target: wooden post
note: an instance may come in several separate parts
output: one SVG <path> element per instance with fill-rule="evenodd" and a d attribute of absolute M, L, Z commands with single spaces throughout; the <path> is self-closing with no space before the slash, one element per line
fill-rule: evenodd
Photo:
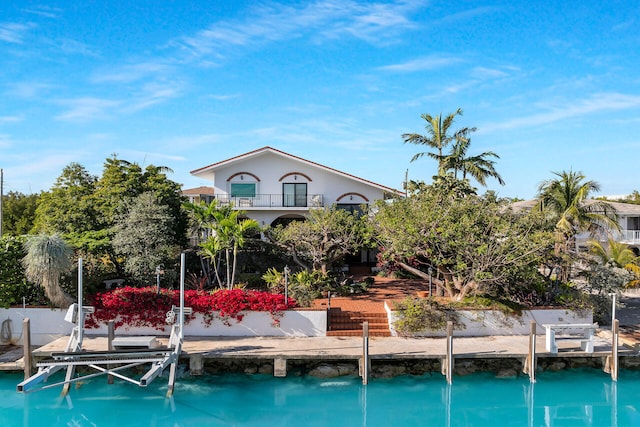
<path fill-rule="evenodd" d="M 528 354 L 523 367 L 523 372 L 529 375 L 531 383 L 535 383 L 536 379 L 535 377 L 536 369 L 536 322 L 532 319 L 530 323 L 529 344 Z"/>
<path fill-rule="evenodd" d="M 361 373 L 363 384 L 366 385 L 368 384 L 369 367 L 369 325 L 367 321 L 363 322 L 363 353 L 361 363 Z"/>
<path fill-rule="evenodd" d="M 613 381 L 617 381 L 618 377 L 618 371 L 619 367 L 618 365 L 619 361 L 618 354 L 618 349 L 619 327 L 619 320 L 615 319 L 613 324 L 612 345 L 612 355 L 611 376 Z"/>
<path fill-rule="evenodd" d="M 453 360 L 453 322 L 448 320 L 447 325 L 447 346 L 446 353 L 447 351 L 446 358 L 446 379 L 448 384 L 452 384 L 453 368 L 454 365 Z"/>
<path fill-rule="evenodd" d="M 31 346 L 30 323 L 30 319 L 26 317 L 23 321 L 23 349 L 24 371 L 24 379 L 27 380 L 32 374 L 32 353 Z"/>
<path fill-rule="evenodd" d="M 111 320 L 108 323 L 108 351 L 113 351 L 114 349 L 113 345 L 113 341 L 115 337 L 115 331 L 114 322 L 115 321 Z M 112 375 L 110 373 L 107 377 L 107 380 L 108 384 L 113 384 L 114 380 Z M 111 365 L 107 365 L 107 369 L 111 369 Z"/>

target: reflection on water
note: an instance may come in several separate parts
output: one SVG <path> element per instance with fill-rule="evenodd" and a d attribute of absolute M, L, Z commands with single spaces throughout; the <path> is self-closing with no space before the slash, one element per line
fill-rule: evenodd
<path fill-rule="evenodd" d="M 456 378 L 451 386 L 437 374 L 418 377 L 401 377 L 390 380 L 373 379 L 364 387 L 358 378 L 325 380 L 296 377 L 283 379 L 264 376 L 230 375 L 180 379 L 172 398 L 166 398 L 166 385 L 159 381 L 144 389 L 125 383 L 107 384 L 99 379 L 88 381 L 72 389 L 68 397 L 61 397 L 56 389 L 24 395 L 15 392 L 15 386 L 21 379 L 16 375 L 0 374 L 0 426 L 115 426 L 119 427 L 138 426 L 324 426 L 332 427 L 361 425 L 365 427 L 397 425 L 458 426 L 601 426 L 640 426 L 640 373 L 623 372 L 617 384 L 599 370 L 542 373 L 534 385 L 525 377 L 496 380 L 490 373 Z"/>

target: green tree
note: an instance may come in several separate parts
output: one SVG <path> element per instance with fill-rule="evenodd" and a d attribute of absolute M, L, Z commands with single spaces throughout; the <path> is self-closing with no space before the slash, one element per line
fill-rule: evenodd
<path fill-rule="evenodd" d="M 486 198 L 470 195 L 463 197 L 455 197 L 432 188 L 414 197 L 398 200 L 391 203 L 379 203 L 373 222 L 381 252 L 382 260 L 426 280 L 430 279 L 445 295 L 455 299 L 461 299 L 468 295 L 491 293 L 508 297 L 508 290 L 522 288 L 522 279 L 536 280 L 538 267 L 546 250 L 550 247 L 550 236 L 537 228 L 533 219 L 525 215 L 516 215 L 492 198 Z"/>
<path fill-rule="evenodd" d="M 89 173 L 84 167 L 77 163 L 71 163 L 63 169 L 50 191 L 41 193 L 37 204 L 35 222 L 35 233 L 58 233 L 64 235 L 78 235 L 84 232 L 97 229 L 98 223 L 98 214 L 95 209 L 91 196 L 94 192 L 97 178 Z"/>
<path fill-rule="evenodd" d="M 428 134 L 424 135 L 413 133 L 402 134 L 403 142 L 424 146 L 436 150 L 433 152 L 421 152 L 414 155 L 411 162 L 419 159 L 426 155 L 432 158 L 438 162 L 438 171 L 437 175 L 444 175 L 447 169 L 445 161 L 448 156 L 444 151 L 448 146 L 457 141 L 467 141 L 470 133 L 474 132 L 477 128 L 462 128 L 456 131 L 452 135 L 448 132 L 455 121 L 456 116 L 463 114 L 462 109 L 458 108 L 454 113 L 450 113 L 444 118 L 441 114 L 433 116 L 429 114 L 422 114 L 420 117 L 426 121 L 425 128 Z"/>
<path fill-rule="evenodd" d="M 539 185 L 539 202 L 537 206 L 538 210 L 547 212 L 555 219 L 556 241 L 554 252 L 558 260 L 558 267 L 561 280 L 566 282 L 570 276 L 572 263 L 576 260 L 576 247 L 575 243 L 576 235 L 582 232 L 588 232 L 593 236 L 605 233 L 607 229 L 619 230 L 615 209 L 605 201 L 588 200 L 591 193 L 599 191 L 599 185 L 594 181 L 587 181 L 582 172 L 564 171 L 559 173 L 554 172 L 557 178 L 545 181 Z"/>
<path fill-rule="evenodd" d="M 306 216 L 305 221 L 293 221 L 285 227 L 278 227 L 269 230 L 268 236 L 272 242 L 286 250 L 296 263 L 306 270 L 317 270 L 325 274 L 347 255 L 355 253 L 369 244 L 370 230 L 364 216 L 334 207 L 322 209 L 313 209 Z"/>
<path fill-rule="evenodd" d="M 203 225 L 209 229 L 206 240 L 200 243 L 200 254 L 211 260 L 217 282 L 220 287 L 226 286 L 229 290 L 234 286 L 237 267 L 237 261 L 239 250 L 245 245 L 247 236 L 260 230 L 257 220 L 242 218 L 246 212 L 241 210 L 234 210 L 232 206 L 221 206 L 214 201 L 207 206 L 202 205 L 196 209 L 196 214 Z M 226 273 L 223 281 L 221 274 L 221 266 L 225 267 Z M 222 256 L 224 256 L 224 263 L 222 263 Z"/>
<path fill-rule="evenodd" d="M 3 234 L 15 236 L 28 234 L 33 228 L 38 198 L 38 194 L 25 195 L 19 192 L 15 192 L 11 191 L 3 197 L 2 205 L 3 211 Z"/>
<path fill-rule="evenodd" d="M 160 203 L 153 193 L 142 193 L 125 206 L 114 228 L 113 246 L 117 254 L 124 256 L 125 260 L 124 266 L 127 273 L 141 285 L 149 282 L 158 266 L 168 264 L 174 259 L 179 251 L 171 237 L 172 233 L 173 220 L 167 206 Z"/>
<path fill-rule="evenodd" d="M 64 292 L 60 286 L 60 281 L 61 275 L 70 271 L 73 263 L 71 259 L 73 252 L 72 248 L 58 235 L 50 235 L 40 234 L 29 238 L 25 243 L 25 248 L 26 254 L 23 260 L 23 265 L 25 269 L 25 275 L 27 279 L 43 287 L 46 295 L 53 304 L 58 307 L 67 308 L 73 301 L 71 297 Z"/>

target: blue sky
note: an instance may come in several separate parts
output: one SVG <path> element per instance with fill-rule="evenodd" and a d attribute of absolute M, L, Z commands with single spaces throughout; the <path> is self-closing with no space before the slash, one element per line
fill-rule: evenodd
<path fill-rule="evenodd" d="M 169 177 L 188 188 L 208 184 L 190 175 L 190 171 L 267 145 L 400 190 L 407 170 L 410 179 L 431 180 L 437 164 L 426 157 L 410 164 L 411 157 L 423 148 L 403 144 L 402 133 L 424 132 L 423 113 L 438 114 L 464 109 L 453 128 L 475 125 L 470 155 L 491 150 L 501 156 L 495 167 L 507 183 L 504 187 L 491 180 L 488 187 L 506 197 L 533 198 L 541 181 L 552 178 L 552 171 L 577 170 L 601 184 L 601 195 L 618 195 L 640 189 L 638 159 L 640 116 L 640 12 L 637 1 L 582 0 L 578 2 L 520 1 L 374 1 L 328 0 L 283 2 L 259 1 L 150 0 L 91 2 L 36 2 L 7 0 L 0 3 L 0 166 L 4 171 L 4 191 L 31 193 L 49 189 L 67 164 L 77 161 L 92 173 L 100 176 L 105 159 L 115 153 L 119 158 L 140 164 L 167 166 L 174 171 Z"/>

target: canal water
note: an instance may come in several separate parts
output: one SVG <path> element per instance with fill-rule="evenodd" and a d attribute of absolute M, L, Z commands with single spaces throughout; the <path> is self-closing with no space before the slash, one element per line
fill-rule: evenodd
<path fill-rule="evenodd" d="M 269 376 L 232 374 L 220 376 L 187 377 L 177 380 L 174 396 L 166 399 L 166 379 L 159 378 L 146 388 L 118 381 L 109 386 L 104 377 L 92 378 L 83 383 L 74 384 L 68 396 L 61 396 L 59 387 L 27 394 L 16 393 L 16 385 L 23 378 L 17 374 L 0 374 L 0 427 L 23 426 L 92 426 L 127 427 L 132 426 L 177 427 L 210 426 L 285 426 L 297 427 L 330 426 L 554 426 L 640 426 L 640 372 L 622 371 L 617 382 L 599 370 L 584 369 L 539 373 L 536 384 L 530 384 L 528 377 L 498 378 L 489 373 L 455 377 L 453 385 L 447 385 L 442 375 L 404 376 L 388 379 L 371 379 L 367 386 L 363 386 L 359 378 L 320 379 L 305 377 L 276 378 Z"/>

